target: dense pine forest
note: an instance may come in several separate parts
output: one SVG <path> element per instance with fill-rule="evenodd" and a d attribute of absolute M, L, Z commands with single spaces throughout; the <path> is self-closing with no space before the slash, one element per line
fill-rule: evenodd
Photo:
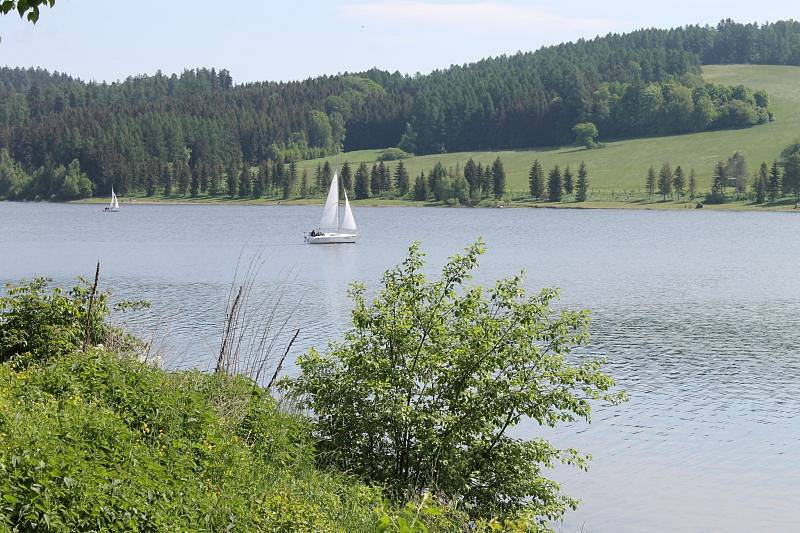
<path fill-rule="evenodd" d="M 575 124 L 589 121 L 597 126 L 601 140 L 751 126 L 772 120 L 766 92 L 707 83 L 699 77 L 702 63 L 754 63 L 800 65 L 800 23 L 792 21 L 764 24 L 741 24 L 726 20 L 715 26 L 690 26 L 668 30 L 648 29 L 553 46 L 414 76 L 376 70 L 319 77 L 297 82 L 265 82 L 236 85 L 228 71 L 201 68 L 170 75 L 138 76 L 110 84 L 89 82 L 39 69 L 0 69 L 0 197 L 62 200 L 108 193 L 112 186 L 120 193 L 141 192 L 170 196 L 225 195 L 259 196 L 276 189 L 289 196 L 313 178 L 298 176 L 292 162 L 348 150 L 394 146 L 419 154 L 557 145 L 573 142 Z"/>

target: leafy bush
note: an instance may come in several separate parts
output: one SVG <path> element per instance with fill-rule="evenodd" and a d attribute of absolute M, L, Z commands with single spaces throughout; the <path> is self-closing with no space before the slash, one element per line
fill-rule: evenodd
<path fill-rule="evenodd" d="M 56 287 L 48 291 L 49 279 L 39 277 L 33 281 L 16 286 L 7 284 L 7 296 L 0 298 L 0 362 L 15 359 L 18 364 L 25 365 L 32 361 L 44 361 L 70 353 L 81 345 L 87 333 L 91 341 L 103 340 L 109 329 L 105 322 L 108 312 L 107 299 L 109 295 L 103 291 L 94 295 L 91 317 L 88 318 L 91 288 L 84 280 L 68 291 Z"/>
<path fill-rule="evenodd" d="M 521 275 L 499 281 L 489 290 L 466 284 L 484 249 L 480 242 L 468 247 L 464 255 L 451 257 L 438 280 L 428 281 L 422 272 L 424 261 L 418 243 L 411 246 L 407 260 L 384 274 L 381 291 L 372 303 L 367 303 L 364 285 L 355 284 L 349 292 L 354 302 L 353 326 L 342 342 L 332 343 L 325 356 L 312 349 L 299 360 L 301 375 L 283 383 L 312 414 L 319 462 L 354 473 L 370 483 L 382 484 L 397 501 L 430 491 L 448 501 L 455 501 L 473 517 L 498 516 L 512 521 L 524 515 L 556 519 L 577 502 L 561 493 L 558 484 L 542 476 L 542 469 L 558 462 L 584 466 L 587 459 L 574 450 L 559 450 L 542 439 L 527 441 L 510 437 L 506 431 L 527 417 L 549 426 L 578 418 L 589 419 L 591 400 L 621 401 L 622 393 L 610 393 L 614 381 L 600 371 L 600 361 L 594 360 L 574 366 L 566 362 L 571 349 L 587 340 L 588 311 L 552 313 L 551 304 L 558 292 L 547 289 L 534 296 L 525 296 Z"/>
<path fill-rule="evenodd" d="M 414 155 L 407 152 L 400 148 L 395 147 L 393 148 L 389 148 L 385 150 L 378 156 L 377 160 L 385 162 L 399 160 L 411 157 Z"/>

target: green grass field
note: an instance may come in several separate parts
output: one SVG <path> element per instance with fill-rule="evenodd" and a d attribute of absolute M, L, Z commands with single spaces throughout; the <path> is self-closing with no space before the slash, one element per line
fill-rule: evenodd
<path fill-rule="evenodd" d="M 497 155 L 502 158 L 508 177 L 508 187 L 513 196 L 527 194 L 527 175 L 532 162 L 538 158 L 546 168 L 569 165 L 575 170 L 582 160 L 587 164 L 590 174 L 591 203 L 628 201 L 641 198 L 647 169 L 651 165 L 657 168 L 667 160 L 673 168 L 680 164 L 687 172 L 694 167 L 698 177 L 698 191 L 704 191 L 709 186 L 714 163 L 729 156 L 736 150 L 744 151 L 750 172 L 756 170 L 761 161 L 770 161 L 777 158 L 783 147 L 800 135 L 800 67 L 753 65 L 715 65 L 703 67 L 703 76 L 707 81 L 733 85 L 741 84 L 754 89 L 766 89 L 771 99 L 770 107 L 776 118 L 775 122 L 746 129 L 718 131 L 610 142 L 602 149 L 586 150 L 574 146 L 492 152 L 464 152 L 414 157 L 404 160 L 412 177 L 422 171 L 428 171 L 438 160 L 448 167 L 462 166 L 471 157 L 477 161 L 492 162 Z M 340 163 L 374 162 L 382 150 L 365 150 L 340 154 Z M 298 168 L 307 170 L 311 176 L 317 164 L 325 160 L 321 159 L 301 162 Z M 326 160 L 336 163 L 334 157 Z"/>

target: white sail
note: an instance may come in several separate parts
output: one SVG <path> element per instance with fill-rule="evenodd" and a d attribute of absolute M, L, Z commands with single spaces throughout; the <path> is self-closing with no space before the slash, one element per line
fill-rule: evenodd
<path fill-rule="evenodd" d="M 342 232 L 353 233 L 357 233 L 358 229 L 354 219 L 347 195 L 345 190 L 344 194 L 345 200 L 345 209 L 343 222 L 341 228 Z"/>
<path fill-rule="evenodd" d="M 339 224 L 338 207 L 338 178 L 337 173 L 334 173 L 324 208 L 322 217 L 320 221 L 320 228 L 332 229 L 337 228 Z"/>
<path fill-rule="evenodd" d="M 117 197 L 114 192 L 112 187 L 112 193 L 111 208 L 114 209 L 119 209 L 119 203 Z"/>

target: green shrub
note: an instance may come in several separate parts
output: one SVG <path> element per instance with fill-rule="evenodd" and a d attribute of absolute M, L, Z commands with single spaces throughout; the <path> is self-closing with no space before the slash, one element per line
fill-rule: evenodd
<path fill-rule="evenodd" d="M 399 160 L 411 157 L 413 156 L 413 154 L 405 151 L 403 149 L 394 147 L 395 148 L 389 148 L 385 150 L 378 156 L 377 160 L 385 162 Z"/>
<path fill-rule="evenodd" d="M 521 275 L 502 280 L 489 290 L 466 284 L 484 249 L 480 241 L 446 263 L 440 278 L 429 282 L 423 273 L 424 262 L 418 244 L 413 245 L 405 262 L 384 274 L 382 288 L 370 304 L 362 284 L 351 288 L 353 325 L 342 342 L 332 343 L 326 356 L 312 350 L 299 359 L 300 376 L 282 383 L 312 412 L 319 462 L 354 473 L 368 482 L 386 486 L 396 502 L 410 495 L 420 497 L 428 491 L 458 504 L 474 518 L 497 516 L 512 521 L 522 516 L 535 516 L 540 525 L 561 516 L 577 502 L 561 493 L 558 484 L 544 477 L 543 470 L 557 462 L 584 466 L 587 459 L 574 450 L 560 450 L 541 439 L 526 441 L 509 436 L 507 430 L 528 417 L 543 425 L 589 418 L 592 400 L 622 401 L 623 394 L 610 392 L 614 381 L 601 371 L 598 359 L 572 366 L 567 358 L 573 347 L 587 341 L 588 311 L 554 313 L 550 307 L 557 294 L 553 289 L 526 297 Z"/>

